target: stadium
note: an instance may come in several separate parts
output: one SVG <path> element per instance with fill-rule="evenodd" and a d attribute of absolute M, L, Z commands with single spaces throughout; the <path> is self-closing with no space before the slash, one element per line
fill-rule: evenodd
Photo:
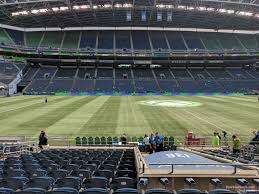
<path fill-rule="evenodd" d="M 0 5 L 0 177 L 0 194 L 259 194 L 259 0 L 253 0 L 5 0 L 1 0 Z"/>

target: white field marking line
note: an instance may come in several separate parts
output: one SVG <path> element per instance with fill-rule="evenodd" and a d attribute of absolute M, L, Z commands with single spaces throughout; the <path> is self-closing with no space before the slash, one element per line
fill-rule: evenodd
<path fill-rule="evenodd" d="M 10 109 L 5 111 L 1 111 L 0 114 L 7 112 L 9 112 L 15 110 L 19 110 L 19 109 L 28 107 L 33 105 L 45 103 L 42 101 L 40 102 L 39 102 L 28 105 L 17 108 Z"/>
<path fill-rule="evenodd" d="M 216 127 L 217 128 L 222 130 L 223 128 L 213 123 L 212 123 L 209 121 L 201 117 L 200 117 L 197 115 L 191 112 L 186 110 L 187 109 L 183 109 L 184 111 L 199 119 L 202 121 L 203 121 L 211 125 Z M 234 130 L 233 128 L 229 127 L 227 128 Z"/>

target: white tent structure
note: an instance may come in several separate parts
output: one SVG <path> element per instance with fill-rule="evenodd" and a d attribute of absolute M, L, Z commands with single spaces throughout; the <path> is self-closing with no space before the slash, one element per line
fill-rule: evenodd
<path fill-rule="evenodd" d="M 8 86 L 5 84 L 1 82 L 0 83 L 0 96 L 6 96 L 8 93 Z"/>

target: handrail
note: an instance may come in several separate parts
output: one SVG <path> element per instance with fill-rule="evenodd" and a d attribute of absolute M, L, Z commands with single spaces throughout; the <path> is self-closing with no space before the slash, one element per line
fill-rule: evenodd
<path fill-rule="evenodd" d="M 250 169 L 248 170 L 256 170 L 258 175 L 259 173 L 259 164 L 242 164 L 226 163 L 149 163 L 150 166 L 171 166 L 171 173 L 174 173 L 174 167 L 179 165 L 184 166 L 196 166 L 194 165 L 201 166 L 230 166 L 234 167 L 234 169 L 233 174 L 236 175 L 238 167 L 245 167 Z M 256 169 L 252 168 L 254 169 L 248 168 L 250 167 L 256 167 Z"/>

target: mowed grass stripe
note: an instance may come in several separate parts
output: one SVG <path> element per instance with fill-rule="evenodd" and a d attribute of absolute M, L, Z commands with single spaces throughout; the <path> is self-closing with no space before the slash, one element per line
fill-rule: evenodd
<path fill-rule="evenodd" d="M 16 99 L 3 102 L 0 100 L 0 108 L 10 106 L 16 105 L 16 104 L 28 102 L 33 100 L 37 100 L 43 97 L 29 97 L 27 98 L 18 98 Z"/>
<path fill-rule="evenodd" d="M 177 113 L 177 109 L 170 108 L 170 113 L 167 108 L 163 107 L 156 107 L 143 105 L 139 105 L 143 114 L 145 118 L 148 122 L 152 129 L 153 133 L 156 132 L 162 133 L 164 135 L 181 135 L 186 134 L 187 130 L 186 126 L 184 125 L 187 123 L 184 123 L 179 120 L 180 118 Z M 151 100 L 158 99 L 162 100 L 167 98 L 161 98 L 153 96 L 147 96 L 149 97 L 145 97 L 141 99 L 143 100 Z"/>
<path fill-rule="evenodd" d="M 117 124 L 116 133 L 119 134 L 125 133 L 128 134 L 129 132 L 138 136 L 142 136 L 144 132 L 145 133 L 151 133 L 152 129 L 149 124 L 147 120 L 145 118 L 141 110 L 140 111 L 140 107 L 137 103 L 138 100 L 135 100 L 138 98 L 131 96 L 126 96 L 121 98 L 121 102 L 119 112 Z"/>
<path fill-rule="evenodd" d="M 88 97 L 73 97 L 75 98 L 70 98 L 70 100 L 69 102 L 54 109 L 43 115 L 37 117 L 32 120 L 25 122 L 20 125 L 19 126 L 23 128 L 28 127 L 36 129 L 46 129 L 50 126 L 54 124 L 65 117 L 78 109 L 86 103 L 87 103 L 92 99 L 88 99 Z M 62 127 L 60 130 L 60 134 L 62 134 Z"/>
<path fill-rule="evenodd" d="M 78 136 L 80 135 L 87 134 L 87 130 L 83 129 L 84 124 L 91 118 L 93 114 L 98 111 L 101 106 L 105 103 L 108 98 L 107 96 L 89 96 L 88 98 L 88 102 L 86 103 L 78 109 L 65 117 L 54 124 L 47 129 L 50 134 L 57 135 L 61 133 L 60 129 L 62 129 L 62 134 L 65 135 L 73 135 L 73 134 Z"/>
<path fill-rule="evenodd" d="M 84 117 L 83 118 L 79 129 L 73 130 L 73 134 L 78 135 L 82 135 L 82 136 L 86 135 L 87 136 L 89 135 L 89 131 L 87 129 L 87 125 L 86 123 L 92 118 L 94 114 L 96 114 L 103 105 L 109 98 L 108 96 L 99 96 L 98 98 L 93 101 L 89 102 L 86 107 L 81 107 L 83 108 L 79 110 L 80 117 Z"/>
<path fill-rule="evenodd" d="M 21 125 L 24 123 L 37 119 L 41 116 L 48 113 L 49 112 L 54 109 L 61 106 L 69 101 L 71 101 L 71 97 L 64 97 L 58 96 L 60 97 L 53 97 L 49 98 L 49 102 L 47 103 L 42 103 L 38 105 L 38 106 L 20 113 L 16 115 L 8 117 L 0 122 L 4 125 L 1 129 L 1 132 L 4 133 L 18 135 L 18 134 L 25 135 L 30 135 L 30 136 L 36 133 L 38 134 L 38 129 L 31 126 Z"/>
<path fill-rule="evenodd" d="M 242 108 L 246 108 L 259 109 L 259 103 L 257 101 L 251 100 L 244 100 L 244 97 L 235 97 L 235 98 L 227 96 L 223 97 L 218 97 L 220 96 L 215 97 L 201 96 L 197 96 L 198 100 L 199 98 L 203 98 L 202 99 L 200 102 L 204 101 L 203 99 L 206 99 L 206 101 L 212 101 L 220 103 L 224 103 L 224 104 L 229 106 L 233 105 L 234 106 L 238 105 Z"/>
<path fill-rule="evenodd" d="M 180 129 L 175 128 L 173 132 L 174 135 L 180 136 L 184 137 L 188 131 L 191 131 L 198 134 L 202 134 L 207 135 L 205 134 L 210 134 L 210 130 L 209 129 L 211 126 L 211 124 L 202 122 L 193 115 L 188 114 L 188 110 L 191 109 L 199 110 L 199 107 L 190 107 L 186 108 L 182 107 L 165 107 L 165 108 L 168 112 L 167 114 L 171 115 L 172 117 L 183 125 L 183 127 L 184 128 Z M 189 101 L 193 100 L 192 98 L 183 96 L 165 96 L 164 95 L 163 100 L 172 100 Z M 157 99 L 159 100 L 159 96 Z"/>
<path fill-rule="evenodd" d="M 200 117 L 201 122 L 208 123 L 212 123 L 211 127 L 211 131 L 215 130 L 219 132 L 220 129 L 228 131 L 230 134 L 237 133 L 241 135 L 247 135 L 247 133 L 250 133 L 248 125 L 249 126 L 254 125 L 255 127 L 258 126 L 258 121 L 257 117 L 258 109 L 245 108 L 241 108 L 238 104 L 232 104 L 227 102 L 227 100 L 225 101 L 218 102 L 214 100 L 215 101 L 212 101 L 208 99 L 208 100 L 204 101 L 203 99 L 203 106 L 195 108 L 196 109 L 188 109 L 191 113 L 196 115 L 196 118 Z M 196 97 L 195 101 L 199 101 L 198 97 Z M 219 126 L 217 127 L 213 127 L 213 125 Z M 228 99 L 228 97 L 224 98 Z"/>
<path fill-rule="evenodd" d="M 219 99 L 210 100 L 212 99 L 207 99 L 207 101 L 206 105 L 211 107 L 216 112 L 221 112 L 223 113 L 218 115 L 223 115 L 231 120 L 241 120 L 239 121 L 245 120 L 242 118 L 246 118 L 245 121 L 248 122 L 252 122 L 256 120 L 257 120 L 258 117 L 257 112 L 258 114 L 259 103 L 255 102 L 253 102 L 249 103 L 240 101 L 238 100 L 242 100 L 242 98 L 235 100 L 234 100 L 230 97 L 230 98 L 227 96 L 223 97 L 216 97 Z M 220 100 L 220 102 L 217 102 L 217 100 Z M 202 97 L 198 97 L 196 98 L 200 98 Z"/>
<path fill-rule="evenodd" d="M 46 101 L 42 98 L 37 98 L 27 101 L 21 102 L 17 104 L 13 104 L 12 106 L 12 104 L 8 106 L 4 106 L 0 107 L 0 114 L 6 112 L 22 108 L 35 104 L 39 103 L 43 103 Z M 52 96 L 51 98 L 57 98 L 53 96 Z"/>
<path fill-rule="evenodd" d="M 190 108 L 186 108 L 185 110 L 186 114 L 190 116 L 194 121 L 198 121 L 203 124 L 206 128 L 207 135 L 209 135 L 213 134 L 213 131 L 218 131 L 225 130 L 229 132 L 234 130 L 233 125 L 235 123 L 228 124 L 233 121 L 226 116 L 227 111 L 229 113 L 229 109 L 233 109 L 234 108 L 230 108 L 229 104 L 226 104 L 225 100 L 221 98 L 220 102 L 217 102 L 217 100 L 211 100 L 211 98 L 209 98 L 205 100 L 200 100 L 200 96 L 194 96 L 196 97 L 192 97 L 192 101 L 199 102 L 200 102 L 204 105 L 198 107 Z M 187 97 L 182 97 L 188 100 L 189 98 Z"/>
<path fill-rule="evenodd" d="M 20 106 L 16 108 L 8 109 L 4 111 L 0 112 L 0 120 L 8 119 L 12 119 L 12 117 L 14 117 L 20 114 L 26 114 L 27 111 L 32 111 L 30 110 L 36 109 L 40 107 L 46 106 L 45 102 L 41 99 L 39 99 L 35 101 L 35 100 L 26 103 L 22 106 Z M 53 103 L 55 103 L 57 101 L 61 100 L 60 97 L 51 97 Z"/>
<path fill-rule="evenodd" d="M 98 136 L 104 136 L 117 135 L 116 132 L 117 123 L 119 110 L 121 100 L 121 96 L 113 96 L 111 97 L 107 97 L 109 98 L 103 105 L 96 113 L 92 115 L 88 122 L 87 121 L 83 127 L 85 129 L 86 129 L 89 135 Z"/>

